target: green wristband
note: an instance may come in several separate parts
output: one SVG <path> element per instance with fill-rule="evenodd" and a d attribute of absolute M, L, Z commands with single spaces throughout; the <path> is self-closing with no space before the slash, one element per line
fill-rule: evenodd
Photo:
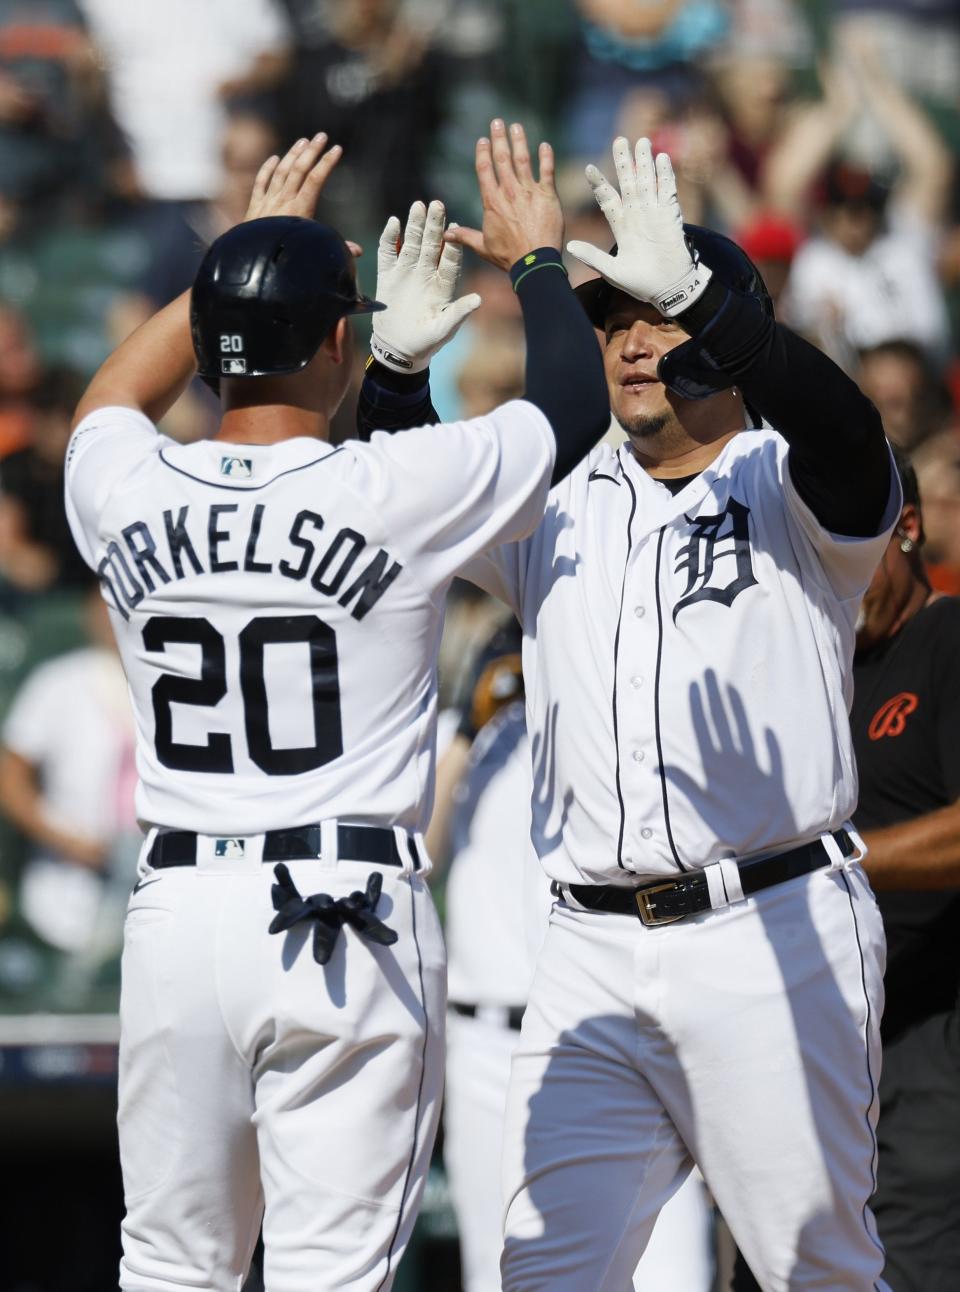
<path fill-rule="evenodd" d="M 510 273 L 513 289 L 516 292 L 521 282 L 532 273 L 539 269 L 550 267 L 557 268 L 566 275 L 567 271 L 555 248 L 542 248 L 529 253 L 516 262 L 511 268 Z"/>

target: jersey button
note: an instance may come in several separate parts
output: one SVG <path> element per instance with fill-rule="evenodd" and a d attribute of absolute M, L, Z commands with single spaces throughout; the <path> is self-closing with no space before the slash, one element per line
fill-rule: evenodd
<path fill-rule="evenodd" d="M 648 840 L 653 837 L 653 832 L 651 828 L 647 827 L 643 827 L 641 830 L 641 836 L 644 840 Z"/>
<path fill-rule="evenodd" d="M 637 618 L 643 618 L 645 614 L 645 608 L 641 605 L 639 605 L 634 607 L 634 613 Z"/>
<path fill-rule="evenodd" d="M 633 761 L 638 764 L 643 762 L 645 757 L 644 751 L 637 749 L 632 752 Z"/>
<path fill-rule="evenodd" d="M 638 675 L 634 675 L 630 680 L 631 685 L 634 690 L 638 690 L 642 687 L 643 681 L 642 677 Z"/>

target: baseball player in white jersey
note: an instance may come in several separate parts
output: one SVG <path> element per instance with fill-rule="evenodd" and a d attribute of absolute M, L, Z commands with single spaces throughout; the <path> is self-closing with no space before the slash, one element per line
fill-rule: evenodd
<path fill-rule="evenodd" d="M 513 1064 L 505 1134 L 506 1235 L 502 1266 L 504 1292 L 617 1292 L 626 1286 L 660 1208 L 696 1162 L 765 1292 L 804 1289 L 882 1289 L 883 1255 L 870 1214 L 884 941 L 877 907 L 859 864 L 863 848 L 849 821 L 858 793 L 847 718 L 855 621 L 860 599 L 900 511 L 899 489 L 876 410 L 828 359 L 777 323 L 757 270 L 729 239 L 682 223 L 670 159 L 620 138 L 614 145 L 619 192 L 592 167 L 587 173 L 619 245 L 615 255 L 581 243 L 569 249 L 604 276 L 577 290 L 600 330 L 611 405 L 629 440 L 617 453 L 603 445 L 551 493 L 544 520 L 534 533 L 473 563 L 468 574 L 512 605 L 524 628 L 524 668 L 530 740 L 551 736 L 555 756 L 534 788 L 534 841 L 557 895 Z M 483 252 L 482 234 L 463 229 L 446 235 Z"/>
<path fill-rule="evenodd" d="M 457 566 L 487 546 L 528 534 L 540 516 L 557 459 L 573 464 L 605 430 L 607 409 L 598 365 L 565 399 L 586 400 L 588 428 L 554 427 L 551 396 L 536 391 L 567 380 L 541 345 L 525 399 L 469 422 L 393 438 L 378 434 L 369 445 L 328 443 L 330 420 L 350 382 L 352 343 L 348 315 L 384 308 L 359 294 L 347 245 L 333 231 L 308 219 L 338 155 L 323 135 L 267 162 L 256 183 L 247 221 L 216 241 L 199 270 L 191 302 L 182 297 L 133 334 L 94 377 L 78 411 L 66 466 L 67 512 L 80 550 L 100 577 L 125 667 L 137 724 L 139 818 L 148 832 L 127 917 L 121 1002 L 120 1141 L 127 1213 L 123 1225 L 122 1288 L 168 1292 L 188 1286 L 227 1292 L 243 1283 L 262 1215 L 268 1292 L 389 1289 L 417 1212 L 437 1121 L 443 1060 L 444 948 L 424 877 L 428 862 L 420 834 L 431 805 L 436 678 L 444 592 Z M 442 250 L 443 207 L 414 206 L 398 257 L 397 227 L 382 245 L 379 289 L 387 305 L 376 334 L 397 360 L 389 335 L 398 314 L 421 357 L 442 341 L 477 301 L 453 302 L 458 256 Z M 525 149 L 491 230 L 503 263 L 558 261 L 563 223 L 552 182 L 552 154 L 541 149 L 541 179 L 533 178 Z M 213 441 L 178 446 L 154 425 L 196 369 L 219 380 L 225 416 Z M 575 333 L 586 322 L 561 272 L 535 273 L 519 294 L 526 321 L 566 309 Z"/>

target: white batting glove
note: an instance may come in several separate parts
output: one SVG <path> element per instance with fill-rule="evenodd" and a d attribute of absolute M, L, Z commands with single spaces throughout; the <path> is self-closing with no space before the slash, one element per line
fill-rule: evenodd
<path fill-rule="evenodd" d="M 395 372 L 411 374 L 427 369 L 432 356 L 451 339 L 466 318 L 482 303 L 477 293 L 454 300 L 462 259 L 462 247 L 443 242 L 445 211 L 442 203 L 434 200 L 427 209 L 421 201 L 411 206 L 399 253 L 400 220 L 396 217 L 389 218 L 379 241 L 376 298 L 388 307 L 375 315 L 371 345 L 374 358 Z"/>
<path fill-rule="evenodd" d="M 704 292 L 712 272 L 693 257 L 685 239 L 673 168 L 668 154 L 659 153 L 654 161 L 650 140 L 642 137 L 636 145 L 635 162 L 627 138 L 619 137 L 613 142 L 612 151 L 620 188 L 619 194 L 595 166 L 588 166 L 585 173 L 599 205 L 610 226 L 619 250 L 614 257 L 587 242 L 574 241 L 567 244 L 568 252 L 601 274 L 607 282 L 628 294 L 655 306 L 663 315 L 672 316 L 688 308 Z"/>

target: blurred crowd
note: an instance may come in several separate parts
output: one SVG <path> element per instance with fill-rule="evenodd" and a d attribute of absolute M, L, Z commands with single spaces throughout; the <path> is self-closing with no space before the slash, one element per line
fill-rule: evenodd
<path fill-rule="evenodd" d="M 254 176 L 264 158 L 299 136 L 322 129 L 346 151 L 317 215 L 366 247 L 358 270 L 365 290 L 374 290 L 376 240 L 385 219 L 419 198 L 441 197 L 460 224 L 479 219 L 472 146 L 494 114 L 518 120 L 557 148 L 569 236 L 603 241 L 607 234 L 582 175 L 586 162 L 608 169 L 611 138 L 646 134 L 674 159 L 685 217 L 735 236 L 760 267 L 783 320 L 815 341 L 855 377 L 880 410 L 888 436 L 913 460 L 923 504 L 926 562 L 935 588 L 960 594 L 960 178 L 954 160 L 960 138 L 960 0 L 368 0 L 0 0 L 0 792 L 0 1007 L 85 1007 L 98 991 L 113 1001 L 123 903 L 136 850 L 130 722 L 119 665 L 90 577 L 72 545 L 62 504 L 62 460 L 73 409 L 86 381 L 112 347 L 149 314 L 188 287 L 206 244 L 242 217 Z M 434 403 L 444 419 L 481 413 L 523 390 L 520 318 L 506 276 L 472 262 L 462 290 L 480 292 L 484 303 L 431 368 Z M 501 611 L 466 586 L 456 585 L 441 660 L 442 706 L 454 706 Z M 198 382 L 171 412 L 162 429 L 183 441 L 211 434 L 219 409 Z M 355 408 L 349 399 L 339 417 L 338 435 L 351 435 Z"/>
<path fill-rule="evenodd" d="M 615 133 L 646 134 L 673 156 L 686 218 L 734 236 L 757 262 L 777 302 L 778 315 L 823 347 L 855 377 L 879 407 L 889 438 L 911 455 L 924 497 L 925 553 L 935 587 L 960 592 L 960 185 L 952 162 L 960 138 L 960 4 L 953 0 L 0 0 L 0 716 L 12 705 L 29 669 L 51 656 L 108 649 L 88 625 L 89 575 L 74 549 L 62 507 L 62 458 L 73 408 L 86 380 L 114 345 L 147 316 L 188 287 L 205 245 L 242 216 L 258 165 L 284 142 L 322 128 L 346 150 L 318 215 L 367 248 L 358 271 L 366 288 L 374 287 L 375 241 L 388 214 L 403 214 L 414 198 L 439 196 L 462 224 L 478 220 L 472 145 L 493 114 L 523 119 L 532 135 L 551 139 L 559 156 L 569 235 L 603 240 L 605 227 L 582 176 L 586 162 L 606 166 Z M 463 290 L 480 291 L 483 304 L 431 371 L 435 404 L 443 417 L 473 416 L 518 393 L 524 380 L 519 312 L 505 275 L 468 263 Z M 9 819 L 0 840 L 0 883 L 6 917 L 69 949 L 29 912 L 38 904 L 11 898 L 39 857 L 104 881 L 113 831 L 126 835 L 130 824 L 97 825 L 104 838 L 85 849 L 70 848 L 56 834 L 72 830 L 90 846 L 92 825 L 65 804 L 47 804 L 55 820 L 42 823 L 15 806 L 22 798 L 10 759 L 27 759 L 38 787 L 58 782 L 40 752 L 16 745 L 16 705 L 8 726 L 0 803 Z M 457 587 L 447 629 L 441 679 L 445 704 L 462 685 L 473 654 L 500 613 L 466 587 Z M 186 441 L 212 433 L 218 409 L 198 382 L 163 425 L 169 434 Z M 21 955 L 8 963 L 0 949 L 0 991 L 31 979 Z M 352 434 L 354 409 L 349 399 L 339 417 L 338 434 Z M 80 717 L 60 710 L 64 743 Z"/>

